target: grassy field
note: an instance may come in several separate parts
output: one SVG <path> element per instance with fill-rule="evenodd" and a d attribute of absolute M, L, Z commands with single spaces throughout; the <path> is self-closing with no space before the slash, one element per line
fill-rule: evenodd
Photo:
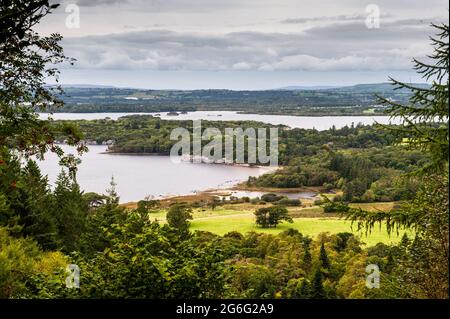
<path fill-rule="evenodd" d="M 254 222 L 254 217 L 248 213 L 241 215 L 237 215 L 219 216 L 206 218 L 194 219 L 191 223 L 191 231 L 200 230 L 207 231 L 221 235 L 231 231 L 237 231 L 243 233 L 252 231 L 275 234 L 286 230 L 292 228 L 297 230 L 303 234 L 314 237 L 323 232 L 335 233 L 344 232 L 352 232 L 359 236 L 363 242 L 370 246 L 374 245 L 380 241 L 387 244 L 398 242 L 403 234 L 401 232 L 400 236 L 393 235 L 389 236 L 385 229 L 380 230 L 376 228 L 367 237 L 364 232 L 357 232 L 355 224 L 353 228 L 350 222 L 335 218 L 295 218 L 293 223 L 284 223 L 273 229 L 263 229 L 256 226 Z"/>
<path fill-rule="evenodd" d="M 387 244 L 398 242 L 403 234 L 403 231 L 399 235 L 393 234 L 390 237 L 384 227 L 380 230 L 377 226 L 367 237 L 364 231 L 357 231 L 356 225 L 352 226 L 350 222 L 323 213 L 323 211 L 320 207 L 294 208 L 290 208 L 291 215 L 299 218 L 294 218 L 294 223 L 282 223 L 277 228 L 269 229 L 264 229 L 260 228 L 255 225 L 253 212 L 259 207 L 258 205 L 244 204 L 239 205 L 227 205 L 213 209 L 195 209 L 193 215 L 194 219 L 192 220 L 190 229 L 194 231 L 198 230 L 211 232 L 219 235 L 223 235 L 231 231 L 237 231 L 241 233 L 245 233 L 253 231 L 265 233 L 277 234 L 290 228 L 296 229 L 303 234 L 314 237 L 323 232 L 333 233 L 346 232 L 351 232 L 360 237 L 363 242 L 370 246 L 374 245 L 380 241 Z M 357 206 L 370 211 L 383 210 L 388 210 L 393 207 L 393 203 L 378 203 L 374 204 L 359 204 Z M 165 222 L 165 209 L 152 214 L 152 217 L 163 223 Z"/>

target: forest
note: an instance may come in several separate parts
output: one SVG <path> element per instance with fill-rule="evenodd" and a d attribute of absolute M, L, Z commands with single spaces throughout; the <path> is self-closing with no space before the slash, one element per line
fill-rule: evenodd
<path fill-rule="evenodd" d="M 378 84 L 364 84 L 353 86 L 325 89 L 280 89 L 257 91 L 207 90 L 195 90 L 189 91 L 128 89 L 109 87 L 86 87 L 68 86 L 64 87 L 64 93 L 56 95 L 66 104 L 60 108 L 49 107 L 48 111 L 69 112 L 159 112 L 182 111 L 234 111 L 257 114 L 306 115 L 318 116 L 323 115 L 365 115 L 382 114 L 384 110 L 382 106 L 378 104 L 375 94 L 381 94 L 397 102 L 406 102 L 411 95 L 411 91 L 408 87 L 395 90 L 388 82 Z M 415 87 L 428 87 L 426 83 L 415 83 Z M 48 89 L 54 90 L 55 86 Z"/>
<path fill-rule="evenodd" d="M 47 77 L 58 77 L 60 64 L 74 62 L 64 54 L 60 34 L 40 35 L 32 28 L 58 7 L 46 1 L 11 0 L 0 4 L 3 13 L 0 19 L 0 299 L 21 298 L 39 299 L 56 298 L 165 298 L 172 299 L 247 298 L 320 299 L 385 298 L 448 299 L 449 262 L 448 159 L 449 153 L 448 112 L 448 91 L 449 25 L 433 25 L 436 34 L 431 36 L 432 54 L 426 63 L 414 59 L 415 68 L 431 86 L 415 87 L 392 79 L 392 86 L 412 92 L 404 102 L 381 96 L 377 97 L 378 103 L 385 106 L 386 114 L 404 119 L 399 127 L 351 127 L 320 132 L 309 130 L 284 130 L 281 138 L 283 170 L 249 181 L 247 185 L 287 187 L 315 184 L 326 189 L 341 188 L 342 195 L 332 200 L 325 196 L 320 204 L 327 210 L 353 223 L 354 228 L 369 233 L 382 226 L 392 235 L 408 230 L 398 243 L 363 245 L 360 237 L 348 232 L 324 233 L 311 237 L 289 228 L 281 233 L 239 232 L 234 231 L 221 235 L 194 229 L 193 208 L 189 203 L 176 203 L 163 207 L 159 201 L 146 200 L 133 207 L 120 205 L 113 181 L 105 194 L 85 193 L 76 181 L 78 160 L 62 151 L 58 139 L 76 147 L 80 155 L 87 151 L 86 140 L 115 139 L 114 147 L 136 151 L 166 152 L 168 146 L 167 133 L 173 123 L 146 117 L 135 117 L 103 122 L 57 122 L 40 119 L 36 111 L 62 107 L 65 103 L 46 85 Z M 276 229 L 277 223 L 289 224 L 288 209 L 269 195 L 262 210 L 255 210 L 255 221 L 264 227 Z M 61 158 L 61 172 L 53 189 L 33 158 L 44 158 L 49 151 Z M 387 211 L 370 211 L 351 205 L 357 202 L 394 200 L 397 204 Z M 74 287 L 67 284 L 69 265 L 76 265 L 80 271 L 80 283 Z M 375 265 L 379 272 L 379 284 L 368 285 L 366 269 Z M 165 222 L 152 217 L 163 210 Z M 154 142 L 142 145 L 144 137 Z"/>

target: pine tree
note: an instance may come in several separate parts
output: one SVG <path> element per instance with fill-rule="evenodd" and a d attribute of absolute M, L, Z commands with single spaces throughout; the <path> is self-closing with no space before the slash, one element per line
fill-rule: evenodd
<path fill-rule="evenodd" d="M 413 200 L 392 211 L 372 213 L 358 209 L 348 209 L 340 213 L 348 219 L 357 223 L 358 227 L 371 231 L 375 225 L 385 223 L 387 231 L 390 233 L 401 228 L 413 229 L 416 237 L 420 236 L 421 240 L 411 244 L 399 264 L 397 279 L 403 283 L 398 294 L 407 292 L 406 296 L 414 296 L 420 298 L 448 298 L 449 284 L 449 235 L 448 228 L 449 220 L 448 205 L 449 201 L 448 194 L 449 171 L 448 167 L 449 147 L 449 28 L 448 24 L 432 25 L 437 31 L 436 36 L 431 38 L 433 52 L 428 58 L 428 63 L 414 59 L 415 70 L 429 83 L 430 87 L 419 87 L 391 79 L 397 89 L 408 89 L 413 94 L 407 106 L 385 98 L 379 97 L 381 103 L 388 107 L 387 113 L 404 121 L 399 127 L 383 126 L 396 134 L 399 142 L 412 148 L 421 150 L 430 156 L 431 160 L 413 174 L 421 178 L 421 184 Z"/>
<path fill-rule="evenodd" d="M 325 269 L 329 269 L 330 267 L 330 263 L 326 250 L 324 246 L 324 243 L 321 244 L 321 245 L 319 258 L 321 266 L 322 267 Z"/>
<path fill-rule="evenodd" d="M 311 255 L 309 243 L 305 243 L 304 246 L 304 250 L 303 259 L 302 259 L 305 269 L 305 271 L 309 271 L 310 268 L 312 263 L 312 255 Z"/>
<path fill-rule="evenodd" d="M 301 284 L 298 293 L 298 297 L 302 299 L 307 299 L 311 297 L 311 286 L 308 280 L 304 279 Z"/>
<path fill-rule="evenodd" d="M 22 189 L 22 198 L 23 208 L 22 212 L 26 211 L 26 215 L 23 215 L 19 222 L 24 226 L 24 230 L 23 235 L 34 237 L 39 244 L 45 249 L 55 249 L 57 246 L 57 222 L 51 210 L 52 196 L 48 185 L 48 181 L 47 177 L 43 177 L 37 164 L 30 159 L 22 172 L 22 178 L 26 183 Z"/>
<path fill-rule="evenodd" d="M 112 176 L 111 179 L 110 183 L 110 187 L 106 190 L 107 194 L 106 203 L 108 206 L 112 206 L 114 207 L 118 205 L 120 199 L 116 191 L 116 187 L 118 185 L 115 183 L 114 176 Z"/>
<path fill-rule="evenodd" d="M 431 25 L 438 30 L 435 37 L 431 37 L 431 43 L 434 49 L 433 54 L 428 56 L 429 62 L 423 62 L 413 58 L 415 69 L 432 87 L 418 87 L 390 78 L 396 90 L 406 89 L 411 91 L 412 96 L 408 105 L 403 105 L 384 97 L 378 96 L 380 103 L 388 107 L 387 111 L 391 117 L 400 117 L 403 122 L 400 128 L 386 127 L 394 131 L 399 137 L 401 142 L 409 144 L 411 148 L 424 150 L 432 156 L 432 161 L 422 169 L 422 172 L 441 172 L 448 167 L 449 149 L 449 128 L 448 124 L 449 116 L 449 44 L 448 40 L 449 34 L 449 26 L 444 24 L 438 25 Z"/>
<path fill-rule="evenodd" d="M 59 239 L 61 243 L 61 248 L 65 251 L 69 252 L 79 249 L 80 237 L 84 230 L 86 218 L 87 207 L 84 203 L 82 194 L 76 181 L 72 180 L 69 175 L 62 170 L 57 179 L 56 186 L 54 193 L 55 200 L 54 209 L 58 223 L 58 229 Z"/>
<path fill-rule="evenodd" d="M 319 266 L 315 272 L 312 280 L 311 287 L 311 295 L 312 299 L 323 299 L 327 296 L 326 295 L 323 285 L 323 275 L 321 270 Z"/>

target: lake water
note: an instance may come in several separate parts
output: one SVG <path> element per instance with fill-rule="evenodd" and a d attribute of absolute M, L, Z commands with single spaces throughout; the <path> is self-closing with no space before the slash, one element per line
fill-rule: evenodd
<path fill-rule="evenodd" d="M 114 176 L 121 202 L 138 201 L 149 195 L 157 198 L 175 195 L 191 194 L 200 191 L 230 187 L 240 182 L 247 180 L 249 176 L 259 176 L 272 168 L 256 168 L 221 165 L 195 164 L 187 162 L 175 163 L 167 156 L 123 155 L 103 154 L 106 146 L 89 146 L 90 152 L 82 156 L 82 161 L 77 176 L 81 188 L 87 192 L 104 193 L 108 187 L 112 176 Z M 372 124 L 376 122 L 386 124 L 391 120 L 387 117 L 371 117 L 351 116 L 329 117 L 304 117 L 271 115 L 239 114 L 235 112 L 223 111 L 201 111 L 175 116 L 170 116 L 163 112 L 159 113 L 162 119 L 189 120 L 203 120 L 226 121 L 252 120 L 276 125 L 281 124 L 296 128 L 325 130 L 330 128 L 334 125 L 338 128 L 352 124 Z M 73 120 L 84 119 L 88 120 L 109 118 L 113 119 L 132 114 L 149 114 L 154 115 L 158 113 L 56 113 L 51 116 L 57 120 Z M 44 174 L 48 174 L 50 182 L 54 182 L 60 170 L 57 157 L 53 154 L 48 154 L 45 161 L 39 164 Z M 246 196 L 253 197 L 261 197 L 261 193 L 241 193 L 233 194 L 238 197 Z M 309 197 L 313 194 L 290 194 L 289 197 Z M 74 153 L 73 149 L 67 146 L 62 146 L 67 153 Z M 41 118 L 47 118 L 49 114 L 41 114 Z"/>
<path fill-rule="evenodd" d="M 181 162 L 173 163 L 169 156 L 120 155 L 104 154 L 106 146 L 89 146 L 90 151 L 82 156 L 77 175 L 77 179 L 82 189 L 86 192 L 104 193 L 109 186 L 112 175 L 117 185 L 116 189 L 120 197 L 120 203 L 142 200 L 149 195 L 158 198 L 173 195 L 193 194 L 198 191 L 221 188 L 226 188 L 248 179 L 249 176 L 258 176 L 270 170 L 270 168 L 245 167 L 214 164 L 196 164 L 188 162 Z M 47 175 L 53 184 L 60 171 L 56 155 L 48 153 L 45 160 L 38 163 L 43 173 Z M 68 146 L 61 146 L 66 153 L 74 153 L 74 149 Z"/>
<path fill-rule="evenodd" d="M 256 114 L 241 114 L 231 111 L 197 111 L 195 112 L 190 112 L 176 116 L 167 115 L 167 112 L 153 113 L 53 113 L 52 118 L 56 120 L 75 120 L 84 119 L 88 120 L 110 118 L 114 120 L 127 115 L 159 115 L 160 119 L 181 120 L 198 120 L 223 121 L 256 121 L 276 125 L 285 125 L 294 128 L 314 129 L 321 130 L 326 130 L 330 128 L 334 125 L 337 129 L 345 126 L 356 125 L 359 123 L 369 125 L 376 122 L 382 124 L 399 124 L 401 119 L 391 119 L 386 116 L 325 116 L 321 117 L 307 116 L 264 115 Z M 41 118 L 47 118 L 48 114 L 42 113 Z"/>

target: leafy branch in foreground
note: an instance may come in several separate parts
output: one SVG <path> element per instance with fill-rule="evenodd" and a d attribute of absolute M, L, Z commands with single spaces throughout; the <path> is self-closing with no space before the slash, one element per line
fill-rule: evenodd
<path fill-rule="evenodd" d="M 65 135 L 68 143 L 77 147 L 77 150 L 81 153 L 87 149 L 80 143 L 82 137 L 75 129 L 62 125 L 50 125 L 50 121 L 40 119 L 36 111 L 46 109 L 50 106 L 58 107 L 62 105 L 62 101 L 57 98 L 55 93 L 62 93 L 61 87 L 48 87 L 45 82 L 52 78 L 58 83 L 59 70 L 54 66 L 63 63 L 73 63 L 73 60 L 65 56 L 60 43 L 62 36 L 55 33 L 45 36 L 41 36 L 32 29 L 43 18 L 59 6 L 45 1 L 7 0 L 1 2 L 0 9 L 0 147 L 8 151 L 25 157 L 36 156 L 41 159 L 47 151 L 53 151 L 62 159 L 62 163 L 73 168 L 75 163 L 69 158 L 64 158 L 61 148 L 55 144 L 55 136 L 61 134 Z"/>
<path fill-rule="evenodd" d="M 431 156 L 431 161 L 415 173 L 421 178 L 421 187 L 412 201 L 404 203 L 401 209 L 388 212 L 378 212 L 372 213 L 343 206 L 336 208 L 342 216 L 369 232 L 377 222 L 381 226 L 385 224 L 389 233 L 393 230 L 401 227 L 415 231 L 415 237 L 413 242 L 407 249 L 408 253 L 398 260 L 399 265 L 396 277 L 403 287 L 408 287 L 412 297 L 423 298 L 448 298 L 449 260 L 449 212 L 448 183 L 449 130 L 448 121 L 449 111 L 448 107 L 449 99 L 448 89 L 449 31 L 449 25 L 432 25 L 439 30 L 436 38 L 430 38 L 435 52 L 428 57 L 431 62 L 425 63 L 414 59 L 415 69 L 426 80 L 432 83 L 430 88 L 417 88 L 398 81 L 392 80 L 397 89 L 407 88 L 413 92 L 409 105 L 402 105 L 385 98 L 380 98 L 380 102 L 388 106 L 388 113 L 393 117 L 400 117 L 403 121 L 403 125 L 393 130 L 401 140 L 412 148 L 418 149 L 423 151 Z"/>
<path fill-rule="evenodd" d="M 379 102 L 388 107 L 387 112 L 393 118 L 401 118 L 404 124 L 396 128 L 384 126 L 394 131 L 404 144 L 408 144 L 410 147 L 423 150 L 431 154 L 433 161 L 421 169 L 420 172 L 433 172 L 442 171 L 448 165 L 449 149 L 449 128 L 448 124 L 449 114 L 449 80 L 448 76 L 449 66 L 449 26 L 444 24 L 440 25 L 431 24 L 437 31 L 436 37 L 430 37 L 433 48 L 433 53 L 427 57 L 430 62 L 423 62 L 413 58 L 414 68 L 426 81 L 432 83 L 429 88 L 413 86 L 390 78 L 395 90 L 408 89 L 413 93 L 407 106 L 378 95 Z"/>

